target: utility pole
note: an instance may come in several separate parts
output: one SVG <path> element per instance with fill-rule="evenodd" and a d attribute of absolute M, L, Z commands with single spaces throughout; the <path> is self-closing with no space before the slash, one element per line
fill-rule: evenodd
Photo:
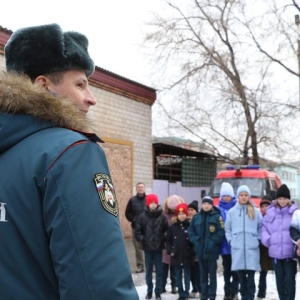
<path fill-rule="evenodd" d="M 295 15 L 295 24 L 297 25 L 298 29 L 298 41 L 297 39 L 298 47 L 297 53 L 298 61 L 298 69 L 299 85 L 299 89 L 298 93 L 299 95 L 299 107 L 300 105 L 300 30 L 299 32 L 300 19 L 299 15 Z"/>

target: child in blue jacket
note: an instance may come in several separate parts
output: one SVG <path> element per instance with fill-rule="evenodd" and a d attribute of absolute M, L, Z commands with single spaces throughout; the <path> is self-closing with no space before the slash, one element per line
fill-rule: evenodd
<path fill-rule="evenodd" d="M 259 241 L 261 233 L 262 219 L 262 215 L 254 203 L 250 200 L 251 196 L 250 190 L 247 185 L 243 185 L 238 188 L 237 193 L 238 201 L 236 205 L 229 210 L 225 223 L 225 230 L 226 238 L 231 247 L 232 263 L 232 271 L 238 271 L 240 286 L 240 292 L 242 296 L 242 299 L 253 300 L 255 295 L 255 272 L 261 270 L 260 263 Z"/>
<path fill-rule="evenodd" d="M 236 271 L 232 271 L 231 267 L 232 259 L 231 252 L 231 248 L 225 237 L 224 238 L 220 248 L 220 253 L 222 257 L 223 272 L 224 282 L 224 300 L 233 300 L 238 299 L 238 295 L 239 281 L 238 273 Z M 227 214 L 230 209 L 237 203 L 237 200 L 234 193 L 233 187 L 227 182 L 223 182 L 221 186 L 220 192 L 219 205 L 217 206 L 225 223 Z"/>

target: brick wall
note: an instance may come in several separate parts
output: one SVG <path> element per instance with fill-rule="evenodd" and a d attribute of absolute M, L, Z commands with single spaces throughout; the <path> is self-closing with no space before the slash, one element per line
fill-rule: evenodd
<path fill-rule="evenodd" d="M 125 210 L 128 200 L 131 196 L 132 170 L 132 146 L 130 145 L 113 143 L 109 143 L 105 142 L 107 143 L 101 145 L 106 153 L 114 185 L 116 190 L 116 194 L 119 206 L 119 216 L 124 236 L 127 237 L 131 236 L 131 230 L 130 223 L 126 220 L 125 215 Z"/>
<path fill-rule="evenodd" d="M 130 223 L 125 218 L 124 214 L 125 208 L 129 199 L 135 192 L 135 184 L 140 181 L 145 182 L 148 192 L 152 190 L 152 146 L 151 115 L 151 106 L 138 99 L 134 101 L 134 95 L 128 97 L 115 92 L 112 87 L 111 91 L 102 89 L 94 85 L 91 85 L 91 91 L 97 99 L 97 105 L 90 109 L 89 116 L 94 120 L 95 126 L 95 132 L 106 142 L 100 145 L 105 151 L 111 171 L 113 183 L 115 187 L 120 210 L 120 219 L 124 237 L 131 237 Z M 0 50 L 0 71 L 5 69 L 5 63 L 3 54 Z"/>

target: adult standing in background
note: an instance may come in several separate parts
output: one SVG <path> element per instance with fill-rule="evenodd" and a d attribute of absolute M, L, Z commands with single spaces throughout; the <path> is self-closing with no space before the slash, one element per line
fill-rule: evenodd
<path fill-rule="evenodd" d="M 136 240 L 135 233 L 135 225 L 136 221 L 138 218 L 144 211 L 146 204 L 145 200 L 146 196 L 145 191 L 145 184 L 142 182 L 138 182 L 136 185 L 136 195 L 130 198 L 127 204 L 125 212 L 125 215 L 128 221 L 131 222 L 132 232 L 132 241 L 135 249 L 136 267 L 136 273 L 140 273 L 144 271 L 144 252 L 143 252 L 141 243 Z"/>
<path fill-rule="evenodd" d="M 0 282 L 1 300 L 16 299 L 28 300 L 35 299 L 51 300 L 90 299 L 139 300 L 134 286 L 120 224 L 118 205 L 113 184 L 104 151 L 97 143 L 102 141 L 97 135 L 90 131 L 90 123 L 86 115 L 90 106 L 95 105 L 96 101 L 89 88 L 88 78 L 94 73 L 94 64 L 87 51 L 88 41 L 85 36 L 77 32 L 63 32 L 58 24 L 44 25 L 19 29 L 12 34 L 5 47 L 5 54 L 7 73 L 0 73 L 0 178 L 0 246 L 1 278 Z"/>

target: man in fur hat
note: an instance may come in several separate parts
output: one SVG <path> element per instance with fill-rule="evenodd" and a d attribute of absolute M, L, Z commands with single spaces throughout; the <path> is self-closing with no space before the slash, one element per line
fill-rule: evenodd
<path fill-rule="evenodd" d="M 105 155 L 101 147 L 96 143 L 102 140 L 89 130 L 90 126 L 86 116 L 90 106 L 95 105 L 96 101 L 88 86 L 88 77 L 94 73 L 94 64 L 87 51 L 88 41 L 84 35 L 76 32 L 63 32 L 57 24 L 52 24 L 20 29 L 13 33 L 5 47 L 7 73 L 0 74 L 0 175 L 2 179 L 0 187 L 0 256 L 2 277 L 0 281 L 1 299 L 61 299 L 112 299 L 117 300 L 130 299 L 139 300 L 133 283 L 118 216 L 118 206 L 114 189 Z"/>

